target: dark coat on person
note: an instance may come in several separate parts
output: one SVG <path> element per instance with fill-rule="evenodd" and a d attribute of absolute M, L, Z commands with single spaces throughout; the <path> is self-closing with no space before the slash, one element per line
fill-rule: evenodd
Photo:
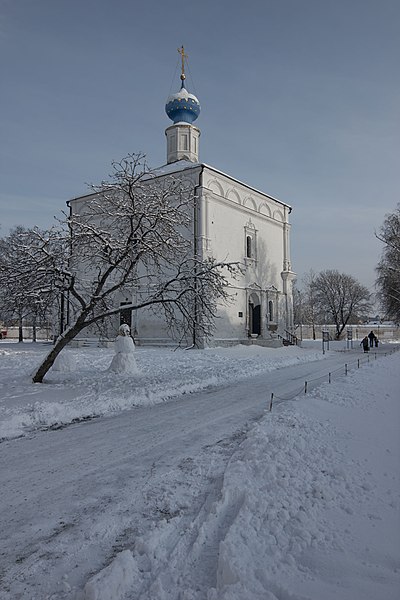
<path fill-rule="evenodd" d="M 361 345 L 363 346 L 364 352 L 368 352 L 369 348 L 369 341 L 368 336 L 365 336 L 362 340 L 360 344 Z"/>

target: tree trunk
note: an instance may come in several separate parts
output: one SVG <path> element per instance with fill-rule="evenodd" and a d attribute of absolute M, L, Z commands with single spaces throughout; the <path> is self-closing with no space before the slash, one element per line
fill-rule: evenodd
<path fill-rule="evenodd" d="M 44 360 L 34 374 L 31 380 L 35 383 L 42 383 L 45 376 L 52 366 L 55 360 L 64 347 L 73 339 L 78 335 L 78 333 L 83 330 L 86 324 L 78 323 L 70 329 L 66 330 L 64 334 L 58 338 L 53 348 L 47 355 Z"/>
<path fill-rule="evenodd" d="M 19 319 L 18 334 L 18 339 L 19 343 L 22 343 L 23 341 L 23 325 L 22 318 Z"/>

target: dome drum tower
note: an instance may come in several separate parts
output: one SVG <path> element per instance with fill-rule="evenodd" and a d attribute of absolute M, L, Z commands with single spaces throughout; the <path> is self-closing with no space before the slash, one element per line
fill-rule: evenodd
<path fill-rule="evenodd" d="M 167 163 L 169 164 L 181 160 L 187 160 L 196 163 L 199 161 L 199 144 L 200 130 L 196 127 L 190 124 L 184 123 L 178 123 L 167 128 L 165 132 L 167 139 Z"/>
<path fill-rule="evenodd" d="M 200 112 L 200 104 L 196 96 L 188 92 L 185 86 L 184 59 L 186 58 L 183 46 L 178 50 L 182 57 L 181 88 L 179 91 L 168 98 L 165 108 L 168 117 L 173 121 L 173 125 L 167 128 L 165 132 L 167 139 L 167 163 L 169 164 L 181 160 L 187 160 L 196 163 L 199 159 L 199 144 L 200 130 L 192 124 L 197 118 Z"/>

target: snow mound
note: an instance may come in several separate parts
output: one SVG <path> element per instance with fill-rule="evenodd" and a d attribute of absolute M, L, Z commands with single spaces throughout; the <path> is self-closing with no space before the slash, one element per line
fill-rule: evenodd
<path fill-rule="evenodd" d="M 74 354 L 70 351 L 63 350 L 57 357 L 52 367 L 54 371 L 66 373 L 70 372 L 74 372 L 76 369 L 76 358 Z"/>
<path fill-rule="evenodd" d="M 84 589 L 84 600 L 122 600 L 129 590 L 130 590 L 135 579 L 138 575 L 138 569 L 134 558 L 132 554 L 129 550 L 125 550 L 117 555 L 111 564 L 100 571 L 87 582 Z"/>

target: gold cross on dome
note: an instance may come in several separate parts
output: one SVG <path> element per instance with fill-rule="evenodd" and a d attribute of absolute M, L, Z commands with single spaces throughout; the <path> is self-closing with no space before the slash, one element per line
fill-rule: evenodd
<path fill-rule="evenodd" d="M 185 78 L 185 71 L 184 62 L 188 57 L 184 50 L 184 46 L 182 44 L 181 48 L 178 48 L 178 52 L 181 56 L 181 63 L 182 61 L 181 70 L 181 80 L 184 80 Z"/>

